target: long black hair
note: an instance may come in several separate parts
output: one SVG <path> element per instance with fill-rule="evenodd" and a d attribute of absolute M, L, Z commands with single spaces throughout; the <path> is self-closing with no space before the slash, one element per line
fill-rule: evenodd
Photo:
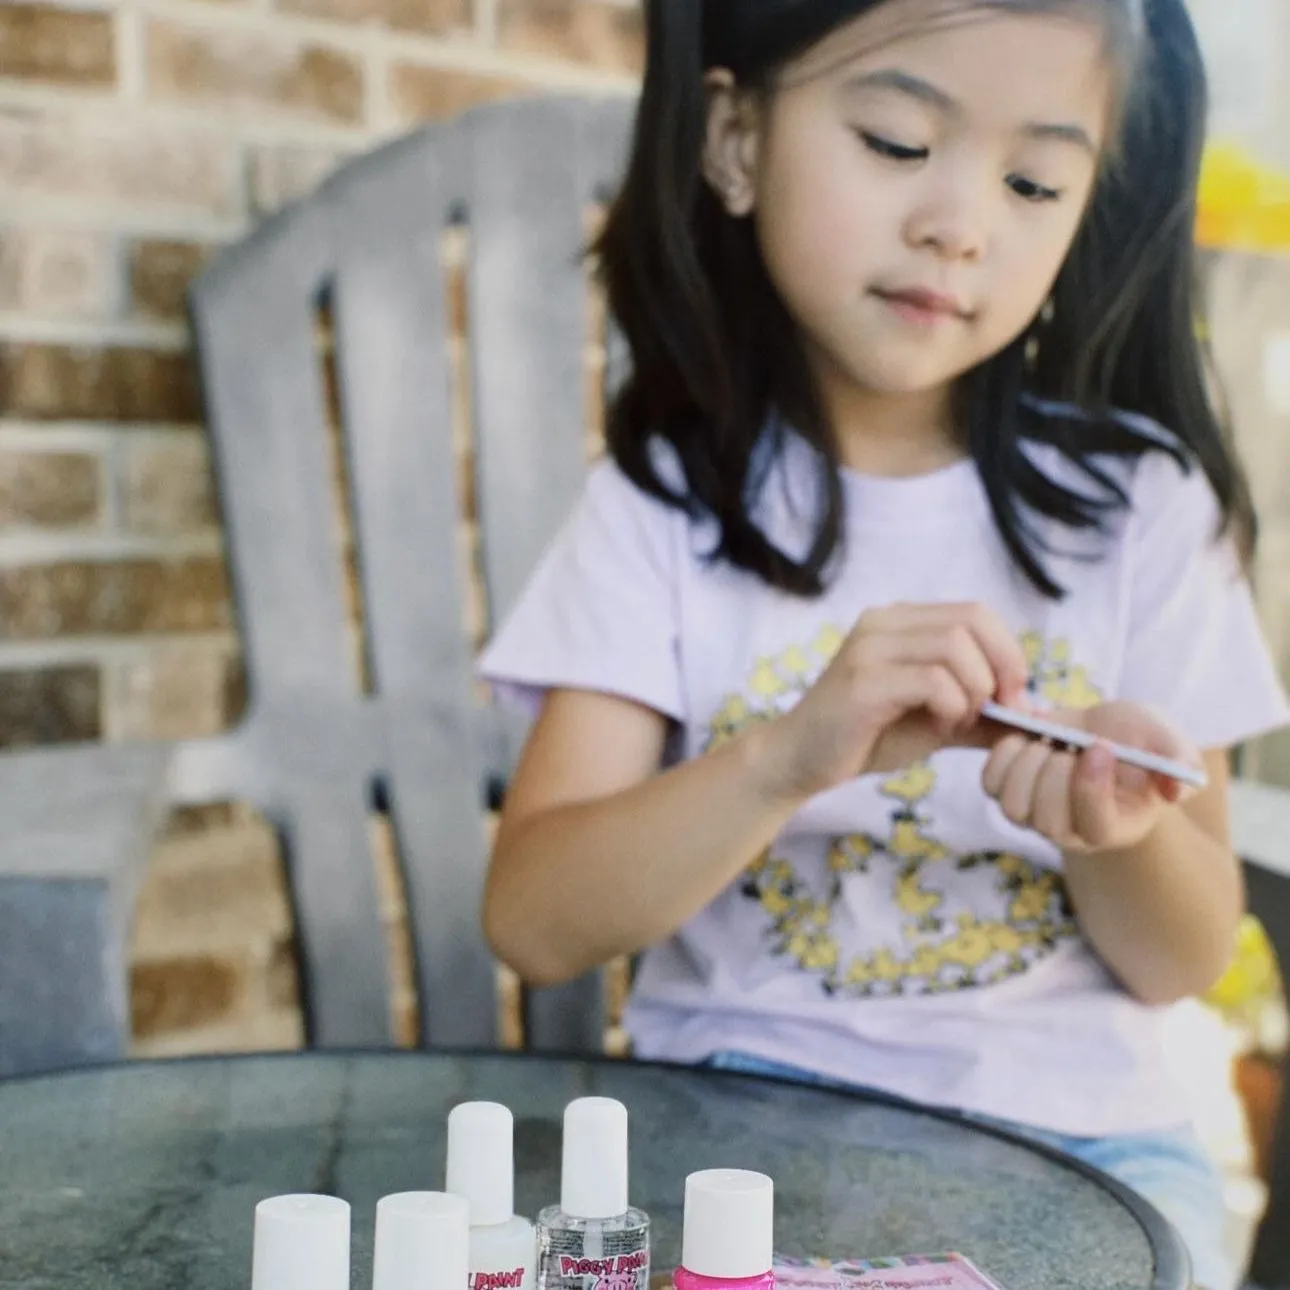
<path fill-rule="evenodd" d="M 777 71 L 843 23 L 889 0 L 646 0 L 648 59 L 628 169 L 595 249 L 611 312 L 630 349 L 630 372 L 612 397 L 607 426 L 608 451 L 638 487 L 692 514 L 716 519 L 721 534 L 713 556 L 754 573 L 771 586 L 806 597 L 821 594 L 844 532 L 844 496 L 835 441 L 790 316 L 770 282 L 749 221 L 730 219 L 701 174 L 707 110 L 704 70 L 724 66 L 746 88 L 771 88 Z M 1133 427 L 1143 417 L 1169 430 L 1163 447 L 1187 467 L 1199 462 L 1245 555 L 1253 549 L 1255 523 L 1248 485 L 1208 395 L 1207 366 L 1200 339 L 1193 231 L 1207 108 L 1207 83 L 1195 33 L 1182 0 L 964 0 L 965 5 L 1026 11 L 1091 7 L 1105 16 L 1123 87 L 1118 135 L 1055 287 L 1052 315 L 960 380 L 955 392 L 958 426 L 975 460 L 1002 539 L 1029 581 L 1049 597 L 1063 594 L 1044 568 L 1043 516 L 1075 528 L 1101 528 L 1129 499 L 1101 454 L 1136 456 L 1163 445 Z M 777 547 L 752 517 L 768 455 L 754 451 L 769 427 L 786 423 L 816 449 L 822 502 L 809 550 L 799 560 Z M 1072 492 L 1044 475 L 1022 447 L 1025 440 L 1048 440 L 1084 472 L 1093 487 Z M 680 491 L 660 474 L 652 440 L 670 443 L 684 472 Z"/>

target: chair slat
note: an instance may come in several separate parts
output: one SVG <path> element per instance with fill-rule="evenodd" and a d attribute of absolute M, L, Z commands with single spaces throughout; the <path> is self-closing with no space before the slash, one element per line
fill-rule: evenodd
<path fill-rule="evenodd" d="M 353 678 L 345 646 L 343 598 L 326 428 L 327 418 L 315 332 L 316 309 L 330 269 L 327 199 L 325 192 L 221 258 L 193 290 L 193 310 L 233 579 L 254 701 L 259 691 L 315 687 L 335 695 L 353 689 Z"/>
<path fill-rule="evenodd" d="M 445 130 L 401 148 L 376 184 L 358 187 L 342 210 L 343 227 L 351 239 L 335 282 L 337 353 L 376 705 L 382 717 L 382 759 L 414 939 L 422 1038 L 439 1046 L 492 1044 L 497 1033 L 495 974 L 479 927 L 486 849 L 482 820 L 483 770 L 474 742 L 475 717 L 469 648 L 464 629 L 460 511 L 456 483 L 445 283 L 440 258 L 440 238 L 460 192 L 459 132 Z"/>

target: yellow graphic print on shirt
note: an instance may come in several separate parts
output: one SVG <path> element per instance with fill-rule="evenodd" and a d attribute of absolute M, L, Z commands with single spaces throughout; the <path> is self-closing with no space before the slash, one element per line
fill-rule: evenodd
<path fill-rule="evenodd" d="M 924 760 L 885 780 L 879 791 L 891 807 L 886 833 L 860 833 L 829 839 L 824 884 L 807 882 L 791 862 L 769 850 L 744 872 L 741 889 L 768 917 L 771 951 L 818 978 L 826 994 L 850 997 L 934 994 L 991 985 L 1022 973 L 1078 931 L 1061 876 L 1010 852 L 957 855 L 936 838 L 933 810 L 938 772 Z M 842 644 L 842 633 L 829 625 L 807 646 L 792 646 L 776 657 L 758 659 L 742 693 L 728 696 L 714 715 L 706 744 L 711 749 L 756 722 L 770 720 L 807 689 Z M 885 877 L 900 920 L 899 940 L 884 946 L 868 946 L 848 956 L 839 943 L 834 925 L 846 878 L 859 874 Z M 1027 633 L 1020 640 L 1030 668 L 1032 694 L 1055 707 L 1086 707 L 1101 701 L 1085 669 L 1072 663 L 1068 641 Z M 964 908 L 961 891 L 949 898 L 943 878 L 953 872 L 980 871 L 979 908 Z"/>

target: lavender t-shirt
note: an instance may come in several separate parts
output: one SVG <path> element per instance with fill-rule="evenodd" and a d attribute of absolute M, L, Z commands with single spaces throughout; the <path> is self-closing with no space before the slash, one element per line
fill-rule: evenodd
<path fill-rule="evenodd" d="M 1040 836 L 1012 825 L 981 789 L 982 752 L 951 750 L 892 775 L 867 776 L 809 801 L 737 881 L 666 941 L 643 954 L 625 1021 L 638 1057 L 696 1063 L 721 1050 L 737 1050 L 936 1104 L 1089 1136 L 1166 1127 L 1186 1119 L 1185 1103 L 1164 1069 L 1158 1030 L 1161 1012 L 1132 1000 L 1083 939 L 1067 899 L 1060 854 Z M 708 560 L 713 530 L 642 493 L 609 461 L 594 467 L 581 499 L 481 661 L 482 676 L 533 711 L 549 689 L 576 688 L 617 694 L 651 707 L 677 723 L 680 755 L 691 758 L 798 701 L 865 609 L 897 602 L 982 601 L 1004 617 L 1024 645 L 1035 696 L 1054 706 L 1080 706 L 1118 697 L 1151 705 L 1203 748 L 1224 748 L 1290 721 L 1290 713 L 1230 544 L 1215 541 L 1218 508 L 1205 477 L 1154 451 L 1136 463 L 1116 462 L 1133 507 L 1106 539 L 1055 529 L 1047 568 L 1070 593 L 1061 601 L 1042 597 L 1014 566 L 996 530 L 973 462 L 902 480 L 843 473 L 848 517 L 843 554 L 825 596 L 809 601 L 771 590 L 750 574 Z M 790 437 L 759 502 L 762 521 L 786 550 L 803 551 L 811 525 L 813 476 L 805 443 Z M 1035 461 L 1051 476 L 1078 482 L 1058 455 L 1036 450 Z"/>

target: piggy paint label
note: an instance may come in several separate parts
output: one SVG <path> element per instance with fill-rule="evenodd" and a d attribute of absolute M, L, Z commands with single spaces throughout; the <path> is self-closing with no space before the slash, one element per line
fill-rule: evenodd
<path fill-rule="evenodd" d="M 648 1249 L 599 1258 L 580 1257 L 568 1255 L 558 1256 L 556 1268 L 560 1284 L 567 1290 L 648 1290 L 650 1260 Z"/>
<path fill-rule="evenodd" d="M 521 1290 L 524 1284 L 526 1269 L 522 1266 L 512 1270 L 500 1271 L 480 1271 L 470 1273 L 468 1279 L 468 1290 Z"/>

